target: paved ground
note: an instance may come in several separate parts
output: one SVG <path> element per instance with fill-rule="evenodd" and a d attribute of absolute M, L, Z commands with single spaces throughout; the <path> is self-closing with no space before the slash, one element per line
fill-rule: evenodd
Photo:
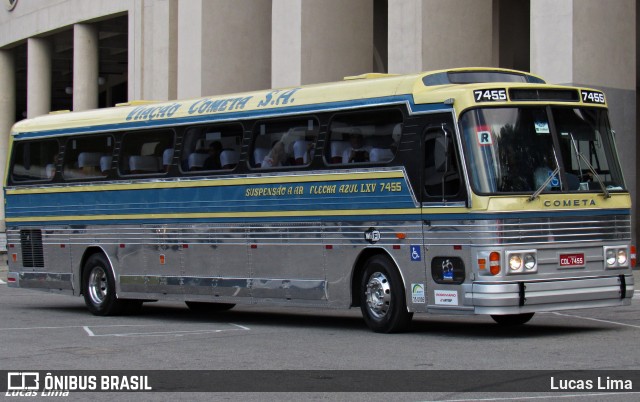
<path fill-rule="evenodd" d="M 212 315 L 198 315 L 190 312 L 180 303 L 147 303 L 139 316 L 97 317 L 88 314 L 81 298 L 11 288 L 0 286 L 0 370 L 151 370 L 155 369 L 198 370 L 470 370 L 481 372 L 488 370 L 636 370 L 640 368 L 640 348 L 635 347 L 640 333 L 640 300 L 634 299 L 631 307 L 600 310 L 583 310 L 558 313 L 538 314 L 528 325 L 515 329 L 503 329 L 486 317 L 416 316 L 410 332 L 396 335 L 372 334 L 365 326 L 358 311 L 334 311 L 301 309 L 238 307 L 227 313 Z M 489 393 L 464 394 L 453 392 L 429 394 L 409 393 L 398 394 L 324 393 L 298 394 L 236 394 L 232 393 L 196 394 L 150 393 L 134 397 L 138 400 L 305 400 L 309 399 L 332 400 L 525 400 L 529 398 L 556 400 L 560 395 Z M 568 392 L 561 395 L 570 400 L 638 400 L 640 393 L 622 395 L 615 392 L 573 396 Z M 127 400 L 135 396 L 113 393 L 89 395 L 95 400 Z M 88 395 L 74 394 L 69 399 L 82 400 Z"/>

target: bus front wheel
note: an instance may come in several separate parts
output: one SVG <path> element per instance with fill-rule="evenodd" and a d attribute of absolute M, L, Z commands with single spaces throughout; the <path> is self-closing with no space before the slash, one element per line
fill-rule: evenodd
<path fill-rule="evenodd" d="M 492 319 L 497 323 L 504 326 L 517 326 L 522 325 L 526 323 L 531 320 L 535 313 L 526 313 L 524 314 L 497 315 L 491 315 Z"/>
<path fill-rule="evenodd" d="M 408 312 L 407 308 L 403 283 L 399 274 L 393 263 L 386 256 L 374 256 L 367 261 L 361 281 L 360 292 L 360 304 L 364 320 L 370 329 L 375 332 L 386 333 L 401 332 L 407 328 L 411 320 L 413 314 Z"/>
<path fill-rule="evenodd" d="M 116 296 L 115 285 L 115 280 L 111 271 L 109 263 L 104 255 L 98 253 L 90 256 L 84 266 L 83 275 L 82 290 L 86 306 L 93 315 L 104 316 L 121 314 L 127 306 L 127 301 L 123 300 L 119 300 Z"/>

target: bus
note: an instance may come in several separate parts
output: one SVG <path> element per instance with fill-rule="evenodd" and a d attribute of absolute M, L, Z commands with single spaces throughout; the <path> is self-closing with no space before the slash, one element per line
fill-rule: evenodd
<path fill-rule="evenodd" d="M 631 203 L 608 118 L 605 93 L 594 89 L 552 85 L 530 73 L 496 68 L 459 68 L 408 75 L 364 74 L 338 82 L 161 103 L 139 101 L 100 110 L 53 114 L 17 122 L 12 129 L 5 186 L 5 207 L 9 261 L 8 285 L 82 296 L 90 313 L 101 316 L 137 312 L 145 301 L 169 300 L 185 302 L 192 311 L 225 311 L 238 304 L 359 309 L 370 330 L 386 333 L 406 330 L 414 313 L 488 314 L 500 325 L 519 325 L 528 322 L 536 312 L 630 305 L 636 250 L 631 243 Z"/>

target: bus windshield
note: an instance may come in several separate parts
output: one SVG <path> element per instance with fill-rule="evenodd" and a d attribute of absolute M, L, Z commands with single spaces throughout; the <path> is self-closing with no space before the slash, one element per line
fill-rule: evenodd
<path fill-rule="evenodd" d="M 511 107 L 507 108 L 475 109 L 465 112 L 461 118 L 460 123 L 473 189 L 480 194 L 554 192 L 599 191 L 610 191 L 623 190 L 624 184 L 614 147 L 613 138 L 605 110 L 592 108 L 544 107 Z"/>

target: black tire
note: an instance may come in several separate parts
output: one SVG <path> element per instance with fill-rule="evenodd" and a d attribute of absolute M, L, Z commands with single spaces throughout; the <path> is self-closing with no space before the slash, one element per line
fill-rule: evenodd
<path fill-rule="evenodd" d="M 491 315 L 492 319 L 497 323 L 503 326 L 517 326 L 522 325 L 530 321 L 534 315 L 534 313 L 526 313 L 524 314 L 497 315 Z"/>
<path fill-rule="evenodd" d="M 360 285 L 360 305 L 365 323 L 373 332 L 386 333 L 402 332 L 407 329 L 413 315 L 407 311 L 404 287 L 402 280 L 394 264 L 386 256 L 373 256 L 366 262 Z"/>
<path fill-rule="evenodd" d="M 194 312 L 201 313 L 211 313 L 227 311 L 235 307 L 235 304 L 225 303 L 202 302 L 186 301 L 185 303 L 190 310 Z"/>
<path fill-rule="evenodd" d="M 92 314 L 100 316 L 105 316 L 122 314 L 128 307 L 134 307 L 126 300 L 121 300 L 116 297 L 115 284 L 115 280 L 109 262 L 103 254 L 98 253 L 90 256 L 84 265 L 82 279 L 82 291 L 87 308 Z"/>

